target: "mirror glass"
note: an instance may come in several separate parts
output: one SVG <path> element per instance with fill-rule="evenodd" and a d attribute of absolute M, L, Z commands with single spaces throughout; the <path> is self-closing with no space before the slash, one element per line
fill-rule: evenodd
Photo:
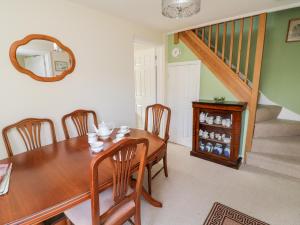
<path fill-rule="evenodd" d="M 69 70 L 72 65 L 72 61 L 69 53 L 64 50 L 58 46 L 55 42 L 44 40 L 34 39 L 24 45 L 18 46 L 16 50 L 16 58 L 19 65 L 20 66 L 30 71 L 34 74 L 40 77 L 47 78 L 55 77 L 61 75 L 65 71 Z"/>

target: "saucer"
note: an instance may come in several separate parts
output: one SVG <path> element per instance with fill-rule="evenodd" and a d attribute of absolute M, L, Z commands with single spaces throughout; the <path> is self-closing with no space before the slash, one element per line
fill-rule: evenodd
<path fill-rule="evenodd" d="M 90 144 L 91 148 L 92 151 L 97 153 L 98 152 L 99 152 L 103 149 L 104 145 L 104 143 L 100 141 L 95 141 L 97 142 L 94 142 Z"/>
<path fill-rule="evenodd" d="M 125 134 L 123 135 L 130 133 L 130 129 L 123 130 L 119 129 L 120 130 L 116 133 L 121 134 Z"/>
<path fill-rule="evenodd" d="M 91 147 L 92 152 L 97 153 L 101 152 L 103 150 L 104 146 L 100 146 L 102 147 L 97 147 L 93 148 Z"/>

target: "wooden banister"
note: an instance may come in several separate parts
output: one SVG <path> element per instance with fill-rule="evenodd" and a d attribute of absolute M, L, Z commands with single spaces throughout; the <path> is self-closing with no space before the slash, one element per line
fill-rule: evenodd
<path fill-rule="evenodd" d="M 246 151 L 250 151 L 252 142 L 255 120 L 259 87 L 261 66 L 264 42 L 266 21 L 266 14 L 262 14 L 257 17 L 259 18 L 257 33 L 257 38 L 255 47 L 251 46 L 252 42 L 252 36 L 254 24 L 254 16 L 249 17 L 250 21 L 249 26 L 245 22 L 245 18 L 223 23 L 223 31 L 220 35 L 220 25 L 218 24 L 208 26 L 201 29 L 201 38 L 198 32 L 189 31 L 185 31 L 180 34 L 180 38 L 195 54 L 236 97 L 240 100 L 248 103 L 249 115 L 246 144 Z M 255 53 L 252 81 L 248 83 L 249 72 L 249 68 L 253 63 L 250 63 L 251 60 L 250 53 L 255 50 Z M 236 36 L 235 25 L 238 21 L 240 25 L 237 47 L 235 47 L 235 34 Z M 245 66 L 244 71 L 241 71 L 242 59 L 243 55 L 242 52 L 246 52 L 245 61 Z M 228 23 L 230 23 L 230 39 L 227 46 L 227 31 Z M 245 32 L 247 36 L 247 44 L 243 47 L 243 36 Z M 222 38 L 222 48 L 221 52 L 218 51 L 219 38 Z M 214 44 L 212 38 L 213 34 L 212 29 L 215 31 Z"/>

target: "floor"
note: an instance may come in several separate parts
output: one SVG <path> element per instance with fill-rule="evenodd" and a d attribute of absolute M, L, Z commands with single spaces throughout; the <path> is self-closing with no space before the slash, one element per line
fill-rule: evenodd
<path fill-rule="evenodd" d="M 239 170 L 232 169 L 197 158 L 189 156 L 190 149 L 185 147 L 173 144 L 169 144 L 168 150 L 169 176 L 167 180 L 162 173 L 153 180 L 153 196 L 163 202 L 163 208 L 159 209 L 151 206 L 143 201 L 142 208 L 142 225 L 202 225 L 214 202 L 219 202 L 273 225 L 300 225 L 300 180 L 275 175 L 264 171 L 249 167 L 243 167 Z"/>

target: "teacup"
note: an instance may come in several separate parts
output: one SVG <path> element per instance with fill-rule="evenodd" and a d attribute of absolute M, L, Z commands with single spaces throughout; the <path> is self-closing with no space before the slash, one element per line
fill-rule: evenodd
<path fill-rule="evenodd" d="M 209 137 L 209 133 L 206 131 L 204 131 L 202 135 L 203 139 L 204 137 L 205 139 Z"/>
<path fill-rule="evenodd" d="M 225 127 L 226 125 L 226 127 L 230 127 L 231 125 L 231 119 L 226 119 Z"/>
<path fill-rule="evenodd" d="M 223 125 L 221 126 L 226 126 L 227 122 L 226 119 L 222 119 L 221 124 Z"/>
<path fill-rule="evenodd" d="M 120 125 L 120 130 L 125 131 L 129 129 L 129 127 L 125 125 L 121 126 Z"/>
<path fill-rule="evenodd" d="M 206 123 L 211 124 L 209 125 L 213 124 L 214 120 L 214 117 L 212 116 L 206 118 Z"/>
<path fill-rule="evenodd" d="M 209 134 L 210 138 L 210 139 L 214 139 L 214 135 L 215 136 L 214 132 L 212 132 Z"/>
<path fill-rule="evenodd" d="M 231 139 L 232 138 L 225 138 L 223 139 L 224 143 L 230 143 Z"/>
<path fill-rule="evenodd" d="M 200 115 L 200 122 L 203 122 L 201 123 L 205 122 L 207 115 L 207 113 L 201 112 Z"/>
<path fill-rule="evenodd" d="M 216 116 L 215 121 L 214 120 L 215 124 L 221 124 L 222 123 L 222 119 L 221 116 Z"/>
<path fill-rule="evenodd" d="M 97 134 L 95 133 L 87 133 L 88 137 L 88 143 L 93 143 L 97 141 Z"/>
<path fill-rule="evenodd" d="M 203 135 L 203 130 L 200 129 L 199 132 L 199 136 L 202 137 Z"/>

